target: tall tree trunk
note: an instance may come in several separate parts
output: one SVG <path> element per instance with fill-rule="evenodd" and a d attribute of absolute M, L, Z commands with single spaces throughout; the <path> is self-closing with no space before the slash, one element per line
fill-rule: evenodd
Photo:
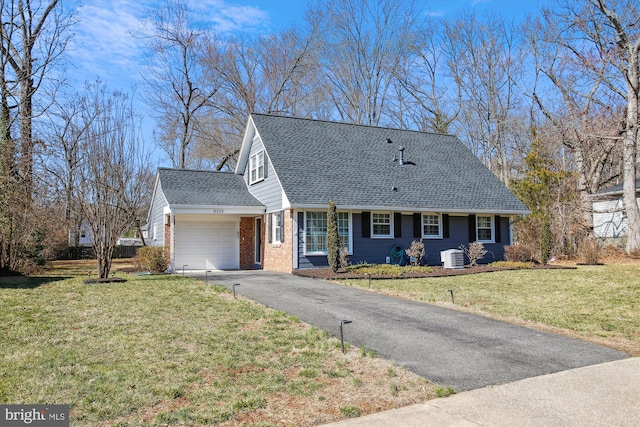
<path fill-rule="evenodd" d="M 638 57 L 640 49 L 640 40 L 630 49 L 628 74 L 627 83 L 627 101 L 626 130 L 623 141 L 623 171 L 624 175 L 623 188 L 623 200 L 626 214 L 627 226 L 627 242 L 626 249 L 628 254 L 636 252 L 640 249 L 640 210 L 637 203 L 636 186 L 636 169 L 638 126 L 638 109 L 640 89 L 640 73 Z"/>

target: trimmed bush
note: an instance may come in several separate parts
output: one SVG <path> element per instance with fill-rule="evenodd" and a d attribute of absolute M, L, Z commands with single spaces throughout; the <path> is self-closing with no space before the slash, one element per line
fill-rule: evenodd
<path fill-rule="evenodd" d="M 598 243 L 593 237 L 588 237 L 583 239 L 579 247 L 579 252 L 584 264 L 591 265 L 595 265 L 599 264 L 599 261 L 601 249 Z"/>
<path fill-rule="evenodd" d="M 515 244 L 517 245 L 506 246 L 504 247 L 505 251 L 504 257 L 506 261 L 515 262 L 529 262 L 533 260 L 532 251 L 530 247 L 523 245 Z"/>
<path fill-rule="evenodd" d="M 416 266 L 421 264 L 425 253 L 423 239 L 420 239 L 420 241 L 412 241 L 412 242 L 409 248 L 405 250 L 405 252 L 409 258 L 411 265 Z"/>
<path fill-rule="evenodd" d="M 483 243 L 479 242 L 471 242 L 468 247 L 462 245 L 459 247 L 465 254 L 469 260 L 469 265 L 472 267 L 478 265 L 478 261 L 482 260 L 488 252 L 484 247 Z"/>
<path fill-rule="evenodd" d="M 327 214 L 327 253 L 328 263 L 333 272 L 337 272 L 340 266 L 340 244 L 338 230 L 338 218 L 335 204 L 333 201 L 329 201 L 329 206 Z"/>
<path fill-rule="evenodd" d="M 160 246 L 142 246 L 138 251 L 137 257 L 140 265 L 143 269 L 155 272 L 165 272 L 169 266 L 168 260 L 164 248 Z"/>

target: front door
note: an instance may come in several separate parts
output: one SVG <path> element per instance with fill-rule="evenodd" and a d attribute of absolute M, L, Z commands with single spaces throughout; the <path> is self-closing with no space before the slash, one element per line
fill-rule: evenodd
<path fill-rule="evenodd" d="M 261 264 L 261 245 L 262 227 L 262 223 L 261 218 L 256 218 L 255 227 L 255 263 L 257 264 Z"/>

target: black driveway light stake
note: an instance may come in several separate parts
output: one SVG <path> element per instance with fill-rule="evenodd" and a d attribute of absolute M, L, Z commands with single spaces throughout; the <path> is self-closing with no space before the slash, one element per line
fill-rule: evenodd
<path fill-rule="evenodd" d="M 185 272 L 185 267 L 189 265 L 187 265 L 186 264 L 182 266 L 182 275 L 184 278 Z"/>
<path fill-rule="evenodd" d="M 454 293 L 452 289 L 448 289 L 450 290 L 445 291 L 451 294 L 452 305 L 453 304 L 455 304 L 454 297 Z"/>
<path fill-rule="evenodd" d="M 237 283 L 235 284 L 232 285 L 233 291 L 234 300 L 236 297 L 236 286 L 237 286 L 241 285 Z"/>
<path fill-rule="evenodd" d="M 207 270 L 206 272 L 205 270 L 206 285 L 208 285 L 208 273 L 212 271 Z"/>
<path fill-rule="evenodd" d="M 345 354 L 345 350 L 343 334 L 343 325 L 352 323 L 352 321 L 350 320 L 341 320 L 340 323 L 340 333 L 341 343 L 343 354 Z"/>
<path fill-rule="evenodd" d="M 371 288 L 371 273 L 364 273 L 365 277 L 367 277 L 368 281 L 368 287 Z"/>

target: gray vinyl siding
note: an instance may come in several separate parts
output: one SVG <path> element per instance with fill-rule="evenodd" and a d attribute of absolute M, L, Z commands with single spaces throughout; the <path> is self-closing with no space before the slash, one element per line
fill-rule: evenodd
<path fill-rule="evenodd" d="M 164 246 L 164 208 L 169 205 L 162 190 L 160 181 L 159 181 L 153 199 L 153 206 L 151 207 L 147 232 L 147 245 L 152 246 Z M 156 238 L 153 240 L 153 233 L 154 223 L 156 226 Z"/>
<path fill-rule="evenodd" d="M 394 246 L 399 245 L 404 248 L 409 248 L 412 242 L 421 238 L 413 238 L 413 215 L 402 215 L 401 237 L 384 239 L 376 238 L 362 238 L 362 214 L 352 214 L 352 221 L 353 255 L 349 257 L 350 264 L 365 263 L 385 263 Z M 469 216 L 449 216 L 449 237 L 440 239 L 423 239 L 425 246 L 425 253 L 424 264 L 436 266 L 441 265 L 440 252 L 449 249 L 458 249 L 460 245 L 469 245 Z M 504 253 L 504 245 L 509 245 L 510 227 L 508 217 L 501 217 L 500 225 L 501 243 L 485 243 L 484 246 L 488 253 L 479 263 L 488 263 L 503 259 Z M 298 236 L 299 234 L 298 245 L 299 257 L 298 268 L 303 269 L 322 267 L 328 266 L 327 257 L 322 255 L 314 256 L 304 256 L 304 237 L 303 221 L 299 221 Z"/>
<path fill-rule="evenodd" d="M 266 176 L 264 180 L 257 182 L 253 184 L 249 184 L 250 174 L 250 159 L 247 163 L 244 173 L 244 178 L 250 193 L 263 204 L 266 206 L 266 211 L 270 212 L 279 210 L 283 208 L 282 193 L 282 188 L 278 180 L 268 155 L 261 140 L 258 137 L 253 143 L 250 150 L 249 159 L 261 150 L 265 150 L 265 164 Z"/>

